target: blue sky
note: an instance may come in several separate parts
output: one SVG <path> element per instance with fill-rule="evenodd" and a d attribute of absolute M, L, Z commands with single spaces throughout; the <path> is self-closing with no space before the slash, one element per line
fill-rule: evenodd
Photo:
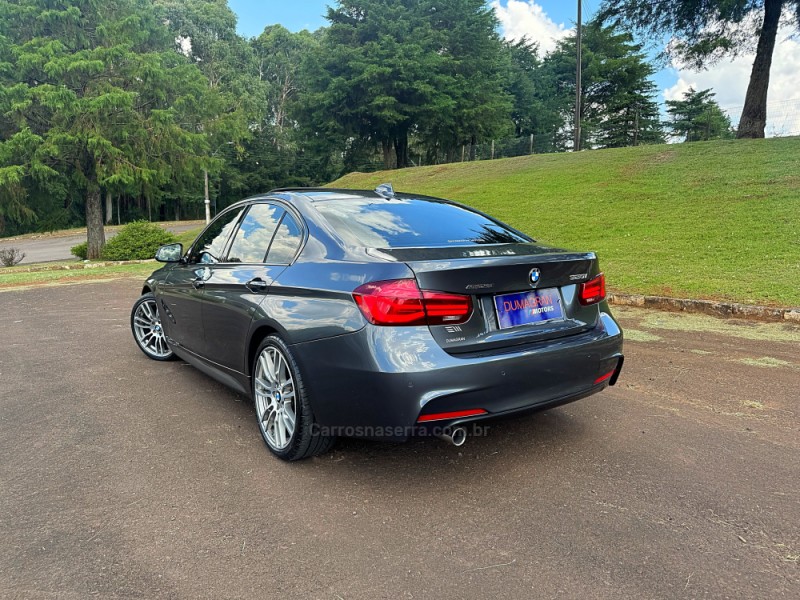
<path fill-rule="evenodd" d="M 654 78 L 658 88 L 658 102 L 679 98 L 691 86 L 697 89 L 713 88 L 718 102 L 730 114 L 735 126 L 743 103 L 753 57 L 745 54 L 732 61 L 724 60 L 705 71 L 695 71 L 668 66 L 660 70 Z M 539 42 L 543 51 L 553 46 L 556 39 L 568 33 L 573 27 L 576 16 L 577 0 L 491 0 L 501 24 L 500 33 L 510 39 L 524 35 Z M 800 134 L 800 95 L 796 83 L 797 75 L 800 71 L 800 39 L 791 37 L 791 29 L 781 29 L 772 66 L 768 112 L 768 133 L 787 135 L 791 133 Z M 241 35 L 257 37 L 267 25 L 279 23 L 293 31 L 305 29 L 314 30 L 327 24 L 323 16 L 334 0 L 297 0 L 291 3 L 284 0 L 229 0 L 229 4 L 239 17 L 238 28 Z M 583 0 L 584 20 L 591 17 L 600 6 L 602 0 Z M 651 54 L 658 52 L 656 48 L 651 50 Z"/>
<path fill-rule="evenodd" d="M 305 29 L 314 30 L 327 24 L 323 16 L 327 11 L 327 6 L 333 4 L 332 0 L 302 0 L 288 3 L 284 0 L 229 0 L 229 4 L 239 17 L 238 26 L 239 33 L 248 37 L 259 35 L 267 24 L 279 23 L 293 31 Z M 534 3 L 541 7 L 546 16 L 556 24 L 569 29 L 573 27 L 576 17 L 577 3 L 563 0 L 538 0 Z M 656 81 L 660 89 L 673 85 L 677 79 L 674 71 L 668 70 L 659 73 Z M 601 0 L 583 0 L 584 20 L 588 19 L 600 6 Z M 501 7 L 507 9 L 508 0 L 501 0 Z"/>
<path fill-rule="evenodd" d="M 229 0 L 229 4 L 239 17 L 239 33 L 246 36 L 257 36 L 267 24 L 280 23 L 292 31 L 306 29 L 313 30 L 327 24 L 323 16 L 327 11 L 327 6 L 334 3 L 330 0 L 302 0 L 288 3 L 284 0 Z M 577 3 L 563 0 L 539 0 L 538 3 L 555 22 L 568 24 L 575 19 Z M 584 10 L 591 14 L 600 6 L 600 0 L 584 0 Z M 506 0 L 501 3 L 506 4 Z"/>

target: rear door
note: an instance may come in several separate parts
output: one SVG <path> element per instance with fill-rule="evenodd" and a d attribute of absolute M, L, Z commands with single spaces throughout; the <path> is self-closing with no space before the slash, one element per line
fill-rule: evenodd
<path fill-rule="evenodd" d="M 297 219 L 281 205 L 271 202 L 259 202 L 250 206 L 233 238 L 225 259 L 211 267 L 209 276 L 205 283 L 203 301 L 203 327 L 205 331 L 205 342 L 203 353 L 209 360 L 228 369 L 241 373 L 245 372 L 246 348 L 248 334 L 254 313 L 269 292 L 271 284 L 293 259 L 302 238 L 302 230 Z"/>

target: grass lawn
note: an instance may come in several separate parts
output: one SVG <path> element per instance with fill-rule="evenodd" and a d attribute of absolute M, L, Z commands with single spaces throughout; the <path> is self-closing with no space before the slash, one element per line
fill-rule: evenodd
<path fill-rule="evenodd" d="M 655 146 L 524 157 L 491 161 L 434 166 L 368 174 L 350 173 L 330 186 L 372 189 L 382 182 L 391 182 L 398 191 L 428 194 L 465 202 L 509 223 L 541 241 L 561 247 L 597 251 L 612 291 L 722 300 L 771 305 L 800 306 L 800 137 L 763 140 L 741 140 Z"/>
<path fill-rule="evenodd" d="M 83 266 L 81 261 L 59 261 L 54 263 L 24 264 L 9 268 L 0 269 L 0 289 L 23 286 L 53 284 L 84 280 L 129 277 L 145 277 L 160 266 L 156 261 L 141 264 L 105 265 L 88 268 L 77 268 Z M 202 226 L 177 235 L 179 241 L 187 248 L 202 230 Z M 71 266 L 76 268 L 65 269 Z"/>
<path fill-rule="evenodd" d="M 56 270 L 29 272 L 6 272 L 0 275 L 0 289 L 34 285 L 40 285 L 66 283 L 85 280 L 102 279 L 114 279 L 126 277 L 140 277 L 144 278 L 160 266 L 155 261 L 146 263 L 102 266 L 96 268 L 65 270 Z"/>

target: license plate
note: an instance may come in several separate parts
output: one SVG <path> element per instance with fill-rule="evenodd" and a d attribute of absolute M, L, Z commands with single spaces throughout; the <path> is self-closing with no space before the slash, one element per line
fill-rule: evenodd
<path fill-rule="evenodd" d="M 545 289 L 495 296 L 494 300 L 500 329 L 563 319 L 563 314 L 560 295 L 556 288 Z"/>

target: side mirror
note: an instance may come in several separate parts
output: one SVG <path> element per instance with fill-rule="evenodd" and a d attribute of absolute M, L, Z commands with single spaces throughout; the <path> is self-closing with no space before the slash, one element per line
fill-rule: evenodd
<path fill-rule="evenodd" d="M 156 251 L 155 258 L 158 261 L 164 263 L 172 263 L 181 262 L 183 255 L 183 246 L 179 243 L 175 243 L 162 246 Z"/>

